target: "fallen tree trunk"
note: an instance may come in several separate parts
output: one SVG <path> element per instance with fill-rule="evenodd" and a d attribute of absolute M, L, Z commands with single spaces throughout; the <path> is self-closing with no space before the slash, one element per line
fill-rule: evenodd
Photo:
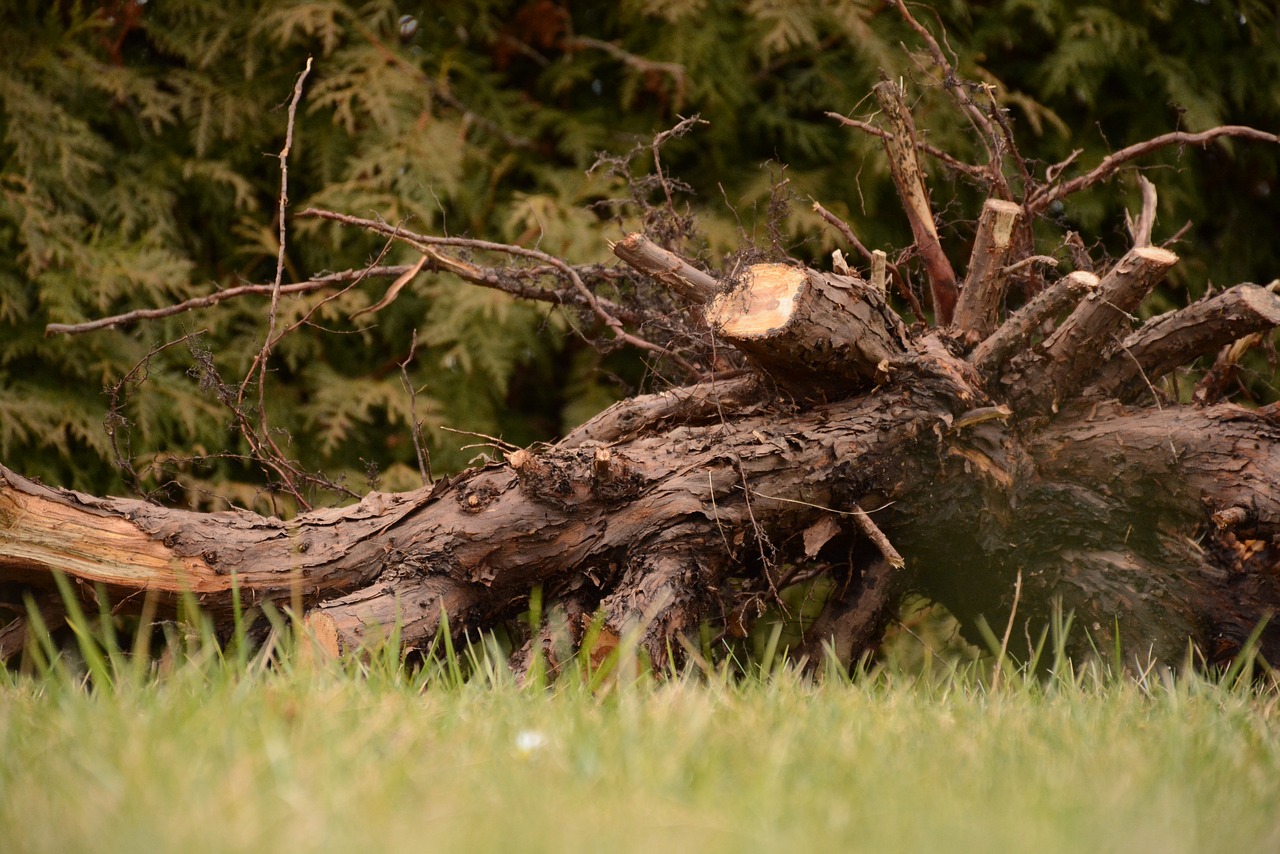
<path fill-rule="evenodd" d="M 0 579 L 47 587 L 57 570 L 127 606 L 148 591 L 171 607 L 187 592 L 214 616 L 228 616 L 235 590 L 245 603 L 301 601 L 316 632 L 346 650 L 399 629 L 404 644 L 421 647 L 435 636 L 444 613 L 455 631 L 491 626 L 523 610 L 535 585 L 549 601 L 574 600 L 585 614 L 602 610 L 610 637 L 639 629 L 650 657 L 661 664 L 675 639 L 705 622 L 732 627 L 738 614 L 773 602 L 777 591 L 814 564 L 827 564 L 842 590 L 817 631 L 840 629 L 836 647 L 855 657 L 878 639 L 900 591 L 915 588 L 944 603 L 965 623 L 1009 619 L 1016 575 L 1023 579 L 1018 617 L 1034 635 L 1058 601 L 1090 631 L 1075 640 L 1110 647 L 1117 635 L 1130 654 L 1177 661 L 1189 640 L 1216 657 L 1230 656 L 1280 602 L 1275 542 L 1280 532 L 1280 418 L 1274 408 L 1252 412 L 1227 404 L 1195 410 L 1080 403 L 1052 418 L 1018 419 L 983 390 L 982 376 L 936 332 L 887 360 L 881 346 L 841 351 L 844 377 L 881 375 L 883 382 L 837 400 L 801 403 L 765 375 L 635 398 L 606 411 L 555 447 L 509 453 L 505 460 L 400 496 L 372 493 L 354 507 L 305 513 L 287 522 L 242 511 L 201 514 L 50 489 L 0 469 Z M 767 365 L 770 341 L 778 341 L 788 382 L 812 390 L 831 365 L 815 359 L 810 379 L 790 356 L 795 338 L 774 297 L 721 299 L 715 315 L 723 321 L 729 306 L 774 313 L 753 343 L 753 358 Z M 901 342 L 901 328 L 873 291 L 857 280 L 842 284 L 880 319 L 882 339 Z M 894 568 L 854 519 L 864 511 L 906 562 Z M 1264 632 L 1263 651 L 1280 654 L 1280 631 Z M 818 274 L 796 273 L 801 286 L 829 286 Z M 776 290 L 775 269 L 751 280 Z M 831 353 L 811 327 L 805 341 Z M 871 315 L 853 310 L 848 323 L 861 326 Z M 863 595 L 873 591 L 884 604 L 869 609 Z"/>
<path fill-rule="evenodd" d="M 522 612 L 537 588 L 575 642 L 594 613 L 603 621 L 594 657 L 632 632 L 659 667 L 702 627 L 738 636 L 792 584 L 827 578 L 824 609 L 808 627 L 803 652 L 815 657 L 827 642 L 846 663 L 875 648 L 903 593 L 912 589 L 946 605 L 977 636 L 982 622 L 1011 629 L 1012 647 L 1029 653 L 1056 610 L 1071 612 L 1084 630 L 1069 638 L 1075 652 L 1120 648 L 1127 662 L 1180 661 L 1191 643 L 1213 664 L 1234 657 L 1259 625 L 1262 654 L 1280 661 L 1280 626 L 1267 623 L 1280 604 L 1280 408 L 1166 403 L 1154 383 L 1171 371 L 1224 348 L 1224 359 L 1280 323 L 1276 289 L 1242 285 L 1134 328 L 1136 308 L 1178 260 L 1173 251 L 1149 245 L 1155 187 L 1148 187 L 1133 249 L 1097 274 L 1078 270 L 1047 284 L 1015 312 L 1005 305 L 1015 273 L 1039 262 L 1024 222 L 1060 195 L 1059 165 L 1012 203 L 997 155 L 1011 144 L 971 101 L 963 106 L 988 133 L 992 163 L 968 169 L 1005 195 L 984 205 L 962 288 L 940 244 L 903 95 L 886 82 L 876 92 L 890 119 L 881 131 L 930 287 L 939 325 L 907 327 L 885 299 L 886 255 L 857 245 L 872 265 L 871 283 L 854 274 L 838 253 L 832 274 L 791 263 L 754 264 L 720 278 L 635 233 L 613 245 L 619 257 L 685 302 L 710 342 L 706 351 L 741 353 L 735 374 L 620 402 L 550 446 L 510 451 L 504 459 L 405 494 L 371 493 L 353 507 L 306 512 L 286 521 L 241 511 L 200 514 L 127 499 L 94 497 L 35 484 L 0 465 L 0 585 L 9 593 L 35 590 L 43 619 L 56 612 L 54 574 L 64 572 L 87 601 L 105 595 L 118 611 L 154 607 L 169 615 L 190 595 L 218 622 L 264 601 L 298 608 L 318 639 L 337 653 L 397 634 L 406 647 L 428 646 L 446 619 L 455 634 L 491 628 Z M 578 269 L 539 251 L 459 238 L 432 237 L 340 214 L 309 212 L 404 241 L 468 281 L 540 299 L 530 281 L 450 254 L 456 251 L 508 252 L 561 279 L 547 301 L 584 306 L 618 342 L 647 349 L 696 374 L 693 363 L 626 330 L 615 303 L 597 298 Z M 21 649 L 22 617 L 0 629 L 0 654 Z M 1111 159 L 1068 186 L 1086 187 L 1116 170 Z M 550 627 L 532 633 L 527 649 L 550 649 Z M 1217 379 L 1204 400 L 1222 397 Z"/>

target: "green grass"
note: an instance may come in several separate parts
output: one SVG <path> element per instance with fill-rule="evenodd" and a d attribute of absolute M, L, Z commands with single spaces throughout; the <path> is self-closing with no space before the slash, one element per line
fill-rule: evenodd
<path fill-rule="evenodd" d="M 155 664 L 100 643 L 81 671 L 66 657 L 36 656 L 27 671 L 0 678 L 0 846 L 6 852 L 299 851 L 967 851 L 1268 852 L 1280 850 L 1280 693 L 1237 678 L 1110 677 L 1094 665 L 1039 681 L 1008 672 L 995 690 L 977 667 L 883 668 L 850 680 L 835 673 L 814 681 L 774 663 L 761 675 L 730 679 L 723 671 L 662 681 L 647 678 L 591 680 L 574 671 L 551 687 L 519 688 L 505 671 L 484 659 L 465 683 L 455 661 L 414 671 L 385 656 L 366 661 L 316 662 L 282 647 L 228 654 L 199 639 Z"/>

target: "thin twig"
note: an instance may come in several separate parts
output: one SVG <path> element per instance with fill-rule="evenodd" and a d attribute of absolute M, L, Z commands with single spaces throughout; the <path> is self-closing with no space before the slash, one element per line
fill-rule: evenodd
<path fill-rule="evenodd" d="M 960 160 L 945 151 L 918 138 L 915 142 L 919 150 L 938 160 L 947 167 L 985 186 L 990 182 L 987 169 Z M 826 111 L 825 115 L 845 125 L 882 139 L 887 136 L 888 132 L 871 123 L 849 118 L 839 113 Z"/>
<path fill-rule="evenodd" d="M 998 658 L 992 680 L 991 690 L 993 693 L 998 689 L 1016 615 L 1022 587 L 1022 572 L 1019 568 L 1016 578 L 1014 596 L 1010 614 L 1002 640 Z"/>
<path fill-rule="evenodd" d="M 313 58 L 309 56 L 303 70 L 296 80 L 288 111 L 285 143 L 278 156 L 280 164 L 280 192 L 278 206 L 279 232 L 277 264 L 270 309 L 268 333 L 264 345 L 264 360 L 274 334 L 284 270 L 287 240 L 288 171 L 288 158 L 292 146 L 297 107 L 302 95 L 304 83 L 312 68 Z"/>
<path fill-rule="evenodd" d="M 1012 198 L 1002 170 L 1002 140 L 992 126 L 991 121 L 981 108 L 976 105 L 965 90 L 965 84 L 956 73 L 937 40 L 912 14 L 902 0 L 894 0 L 895 7 L 906 22 L 924 42 L 935 64 L 942 74 L 942 84 L 979 133 L 979 137 L 988 155 L 987 179 L 991 182 L 1000 198 L 1005 199 Z"/>
<path fill-rule="evenodd" d="M 661 163 L 660 148 L 667 140 L 684 136 L 691 129 L 698 124 L 710 124 L 702 119 L 697 115 L 688 118 L 684 118 L 675 126 L 654 136 L 651 144 L 651 148 L 656 176 L 664 193 L 667 208 L 670 215 L 673 219 L 678 218 L 674 205 L 672 190 Z M 683 76 L 680 83 L 683 84 Z"/>
<path fill-rule="evenodd" d="M 868 513 L 855 503 L 854 508 L 850 513 L 856 525 L 863 534 L 867 536 L 890 565 L 896 569 L 900 569 L 905 566 L 905 560 L 892 544 L 890 540 L 871 518 Z"/>
<path fill-rule="evenodd" d="M 310 505 L 302 495 L 292 475 L 293 467 L 285 464 L 285 456 L 271 436 L 265 402 L 266 388 L 266 370 L 274 340 L 284 271 L 287 243 L 288 169 L 288 157 L 292 146 L 297 107 L 301 99 L 305 81 L 312 68 L 313 58 L 309 56 L 303 70 L 296 80 L 288 109 L 285 143 L 278 156 L 280 164 L 281 186 L 278 206 L 279 228 L 279 242 L 276 271 L 272 292 L 267 334 L 255 363 L 258 375 L 258 426 L 256 430 L 245 430 L 245 437 L 251 444 L 255 457 L 264 457 L 263 462 L 276 461 L 270 465 L 282 476 L 284 485 L 304 509 L 310 509 Z M 236 403 L 236 411 L 240 413 L 243 400 L 254 372 L 252 368 L 241 384 Z M 262 444 L 269 446 L 270 452 L 263 453 Z"/>
<path fill-rule="evenodd" d="M 410 351 L 404 360 L 399 364 L 402 381 L 409 396 L 409 403 L 411 424 L 411 434 L 415 449 L 417 461 L 424 486 L 434 485 L 434 479 L 429 451 L 424 446 L 421 435 L 421 426 L 416 413 L 416 403 L 417 391 L 413 386 L 408 373 L 407 367 L 416 355 L 417 333 L 416 328 L 411 337 Z"/>
<path fill-rule="evenodd" d="M 856 251 L 863 256 L 866 261 L 874 267 L 877 262 L 872 251 L 867 248 L 857 237 L 847 223 L 816 201 L 813 201 L 813 210 L 825 221 L 837 230 Z M 904 279 L 897 265 L 886 263 L 886 267 L 893 278 L 898 292 L 907 303 L 917 319 L 923 322 L 925 318 L 924 310 L 919 301 Z"/>
<path fill-rule="evenodd" d="M 500 448 L 504 448 L 511 451 L 517 451 L 522 450 L 517 446 L 499 438 L 482 433 L 474 431 L 461 430 L 441 425 L 439 429 L 449 432 L 472 437 L 485 439 L 491 447 Z"/>
<path fill-rule="evenodd" d="M 401 291 L 421 270 L 427 261 L 427 257 L 424 253 L 413 266 L 395 280 L 381 299 L 372 305 L 352 313 L 349 318 L 354 320 L 355 318 L 368 313 L 375 313 L 391 304 L 398 296 Z"/>
<path fill-rule="evenodd" d="M 423 251 L 430 251 L 430 247 L 442 246 L 494 252 L 536 260 L 548 265 L 567 278 L 586 305 L 611 332 L 619 342 L 666 357 L 693 378 L 702 378 L 702 372 L 677 353 L 627 332 L 620 320 L 608 311 L 600 301 L 587 287 L 576 269 L 561 259 L 539 250 L 478 239 L 421 235 L 391 226 L 387 223 L 348 215 L 321 209 L 308 209 L 298 214 L 299 217 L 314 217 L 356 226 L 401 240 Z"/>
<path fill-rule="evenodd" d="M 185 335 L 178 339 L 153 348 L 126 373 L 124 377 L 110 387 L 109 392 L 110 402 L 107 416 L 104 421 L 104 428 L 111 444 L 115 465 L 124 475 L 131 488 L 139 495 L 144 495 L 140 476 L 133 465 L 131 448 L 126 448 L 127 454 L 121 451 L 119 433 L 123 430 L 127 435 L 129 422 L 121 412 L 121 395 L 130 383 L 140 385 L 148 380 L 151 360 L 166 349 L 199 337 L 208 330 L 200 330 Z"/>
<path fill-rule="evenodd" d="M 225 301 L 245 296 L 270 296 L 278 290 L 274 284 L 250 284 L 225 289 L 161 308 L 141 309 L 77 324 L 47 324 L 44 335 L 63 334 L 81 334 L 140 321 L 158 319 L 198 309 L 211 307 Z M 400 276 L 410 269 L 412 265 L 392 265 L 348 270 L 315 277 L 303 282 L 279 286 L 280 295 L 305 294 L 324 289 L 336 284 L 362 280 L 367 277 L 383 277 Z"/>

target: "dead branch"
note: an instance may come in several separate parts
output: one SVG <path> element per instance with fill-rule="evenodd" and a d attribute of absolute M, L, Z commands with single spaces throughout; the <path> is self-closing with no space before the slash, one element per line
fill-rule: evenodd
<path fill-rule="evenodd" d="M 1099 351 L 1109 349 L 1120 330 L 1129 323 L 1131 314 L 1177 260 L 1175 253 L 1156 247 L 1135 247 L 1103 276 L 1096 291 L 1081 303 L 1045 343 L 1043 357 L 1034 366 L 1028 366 L 1015 392 L 1020 398 L 1020 407 L 1029 410 L 1054 409 L 1080 387 L 1098 366 L 1097 357 Z"/>
<path fill-rule="evenodd" d="M 1005 264 L 1013 244 L 1013 230 L 1022 210 L 1017 204 L 990 198 L 983 207 L 964 285 L 960 293 L 954 320 L 954 325 L 962 338 L 972 345 L 991 334 L 997 327 L 1006 289 L 1008 269 Z"/>
<path fill-rule="evenodd" d="M 1215 351 L 1227 344 L 1252 334 L 1280 326 L 1280 297 L 1257 285 L 1243 284 L 1184 308 L 1155 318 L 1127 337 L 1103 365 L 1086 394 L 1117 398 L 1124 401 L 1134 400 L 1149 388 L 1149 383 L 1198 357 Z"/>
<path fill-rule="evenodd" d="M 944 326 L 950 324 L 958 293 L 955 274 L 940 244 L 922 172 L 916 156 L 914 124 L 897 85 L 889 81 L 882 81 L 874 87 L 874 92 L 890 126 L 890 133 L 883 140 L 889 159 L 891 172 L 910 225 L 928 277 L 938 324 Z"/>
<path fill-rule="evenodd" d="M 967 83 L 957 75 L 937 40 L 911 13 L 903 0 L 894 0 L 895 7 L 906 22 L 922 39 L 941 75 L 943 87 L 961 109 L 976 131 L 979 139 L 986 150 L 988 162 L 984 177 L 988 181 L 999 198 L 1009 200 L 1012 196 L 1003 172 L 1002 151 L 1005 142 L 993 127 L 990 119 L 980 107 L 970 98 L 966 88 Z"/>
<path fill-rule="evenodd" d="M 922 140 L 915 140 L 919 150 L 936 159 L 949 169 L 964 175 L 985 186 L 989 183 L 987 169 L 964 162 L 944 151 Z M 853 128 L 883 140 L 888 136 L 889 132 L 873 124 L 828 111 L 825 115 L 848 127 Z"/>
<path fill-rule="evenodd" d="M 587 306 L 608 329 L 618 342 L 668 358 L 691 378 L 701 378 L 702 372 L 677 353 L 626 331 L 621 320 L 607 310 L 601 302 L 587 287 L 577 270 L 562 260 L 539 250 L 478 239 L 421 235 L 391 226 L 384 222 L 355 217 L 331 211 L 313 208 L 302 211 L 298 216 L 325 219 L 359 227 L 400 240 L 426 252 L 438 245 L 480 251 L 494 252 L 539 261 L 551 267 L 568 280 Z"/>
<path fill-rule="evenodd" d="M 353 320 L 358 317 L 370 313 L 375 313 L 391 304 L 398 296 L 401 290 L 421 271 L 427 260 L 427 255 L 423 254 L 411 268 L 395 279 L 382 298 L 372 305 L 352 313 L 348 318 Z"/>
<path fill-rule="evenodd" d="M 981 374 L 993 377 L 1013 355 L 1024 349 L 1034 333 L 1047 321 L 1061 314 L 1097 288 L 1100 280 L 1091 273 L 1077 271 L 1067 275 L 1044 290 L 1030 302 L 1012 315 L 973 351 L 968 359 Z"/>
<path fill-rule="evenodd" d="M 1172 145 L 1206 145 L 1213 140 L 1225 137 L 1240 138 L 1272 143 L 1280 143 L 1280 135 L 1244 126 L 1227 125 L 1196 133 L 1178 131 L 1169 133 L 1129 146 L 1109 155 L 1096 167 L 1084 175 L 1060 184 L 1052 182 L 1032 193 L 1023 205 L 1029 216 L 1038 215 L 1054 202 L 1108 179 L 1126 163 Z"/>
<path fill-rule="evenodd" d="M 697 268 L 676 254 L 659 246 L 640 233 L 631 233 L 616 243 L 611 243 L 610 248 L 616 256 L 637 270 L 654 278 L 690 302 L 700 305 L 709 301 L 720 287 L 719 281 L 713 276 Z"/>
<path fill-rule="evenodd" d="M 862 508 L 855 505 L 851 515 L 858 528 L 872 543 L 892 568 L 901 570 L 905 565 L 905 560 L 885 534 Z"/>
<path fill-rule="evenodd" d="M 233 409 L 239 426 L 255 457 L 264 467 L 275 471 L 281 480 L 281 484 L 304 509 L 310 509 L 310 505 L 303 495 L 295 476 L 298 472 L 275 442 L 270 429 L 266 404 L 267 368 L 272 349 L 277 340 L 275 335 L 287 247 L 288 159 L 292 146 L 297 107 L 301 99 L 305 81 L 311 70 L 313 58 L 309 55 L 304 68 L 297 77 L 288 109 L 285 142 L 278 156 L 280 167 L 280 192 L 278 206 L 279 227 L 277 265 L 272 289 L 267 331 L 262 345 L 239 388 Z M 258 393 L 256 430 L 249 424 L 243 410 L 244 399 L 256 372 Z"/>
<path fill-rule="evenodd" d="M 80 334 L 142 321 L 159 319 L 198 309 L 211 307 L 238 297 L 271 295 L 275 290 L 275 284 L 236 286 L 160 308 L 141 309 L 75 324 L 49 323 L 45 329 L 46 336 L 57 334 Z M 301 283 L 282 285 L 279 290 L 281 295 L 305 294 L 328 288 L 334 285 L 360 281 L 367 277 L 397 277 L 410 270 L 410 265 L 393 265 L 350 270 L 318 276 Z"/>

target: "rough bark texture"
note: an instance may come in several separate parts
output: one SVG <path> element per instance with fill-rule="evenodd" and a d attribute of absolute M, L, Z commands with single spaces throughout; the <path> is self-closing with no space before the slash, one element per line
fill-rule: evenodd
<path fill-rule="evenodd" d="M 940 338 L 931 336 L 886 367 L 892 381 L 834 402 L 797 407 L 788 396 L 757 398 L 742 411 L 700 405 L 672 407 L 673 392 L 628 401 L 630 418 L 608 410 L 559 447 L 511 453 L 507 459 L 405 495 L 371 494 L 354 507 L 313 512 L 285 522 L 242 512 L 199 514 L 49 489 L 0 471 L 0 577 L 47 588 L 52 569 L 72 575 L 89 595 L 96 583 L 125 608 L 153 590 L 168 604 L 188 590 L 213 614 L 227 614 L 234 586 L 246 602 L 302 600 L 317 631 L 345 650 L 399 629 L 410 647 L 430 643 L 445 612 L 455 630 L 492 624 L 521 610 L 535 584 L 549 601 L 573 601 L 579 611 L 602 609 L 611 638 L 639 629 L 651 658 L 664 661 L 675 639 L 701 624 L 731 625 L 745 602 L 765 603 L 802 568 L 830 561 L 843 586 L 813 633 L 831 632 L 842 655 L 855 656 L 874 644 L 903 588 L 912 585 L 943 601 L 966 623 L 1007 618 L 1014 576 L 1025 578 L 1019 617 L 1033 637 L 1057 599 L 1090 630 L 1092 643 L 1110 643 L 1117 628 L 1129 654 L 1178 660 L 1189 640 L 1219 656 L 1231 654 L 1280 600 L 1274 540 L 1280 533 L 1280 426 L 1274 410 L 1251 412 L 1229 405 L 1190 411 L 1104 405 L 1067 413 L 1035 430 L 1015 422 L 977 387 L 978 374 Z M 907 561 L 902 570 L 891 567 L 852 520 L 865 507 Z M 1265 649 L 1280 654 L 1280 634 L 1265 633 Z M 715 399 L 714 385 L 687 395 Z"/>

